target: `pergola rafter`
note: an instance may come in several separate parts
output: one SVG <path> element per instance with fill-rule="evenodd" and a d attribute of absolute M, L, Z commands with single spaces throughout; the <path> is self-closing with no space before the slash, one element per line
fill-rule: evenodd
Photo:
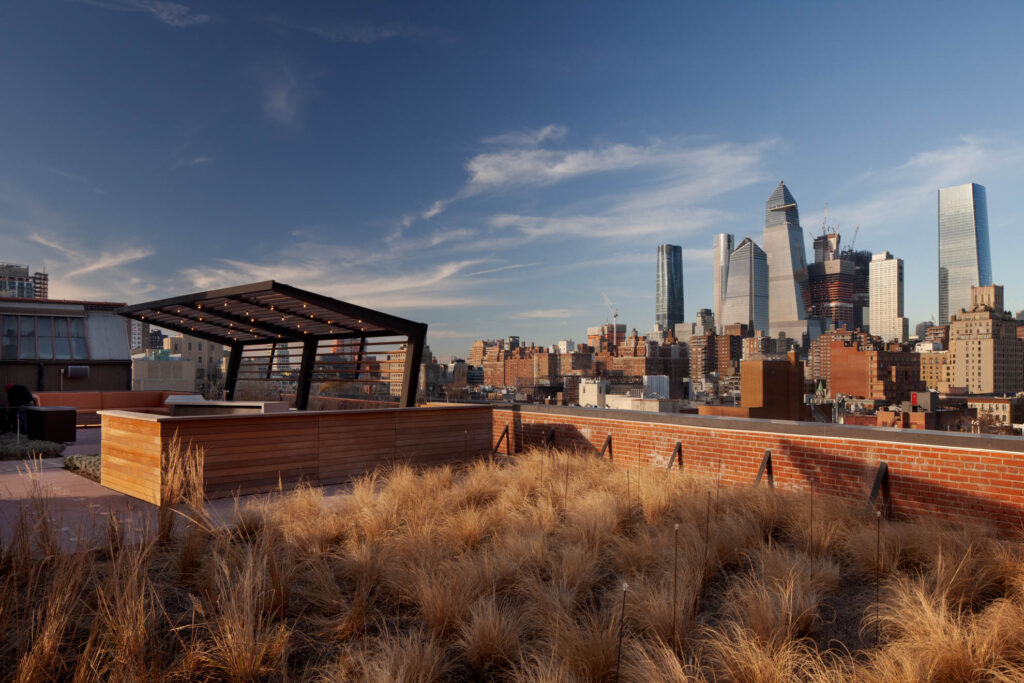
<path fill-rule="evenodd" d="M 233 398 L 244 346 L 302 342 L 303 348 L 297 385 L 296 408 L 306 410 L 319 341 L 358 339 L 360 360 L 368 339 L 380 337 L 406 337 L 406 346 L 401 405 L 414 406 L 419 372 L 427 325 L 272 281 L 265 281 L 242 286 L 201 292 L 122 307 L 118 312 L 124 316 L 228 347 L 230 351 L 224 389 L 229 400 Z"/>

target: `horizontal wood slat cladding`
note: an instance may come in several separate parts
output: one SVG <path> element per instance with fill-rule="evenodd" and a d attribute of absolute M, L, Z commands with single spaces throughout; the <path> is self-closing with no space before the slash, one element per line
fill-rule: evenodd
<path fill-rule="evenodd" d="M 204 484 L 207 497 L 213 498 L 293 487 L 302 480 L 316 485 L 343 482 L 378 467 L 395 462 L 407 462 L 415 466 L 434 465 L 470 459 L 490 451 L 492 420 L 490 406 L 452 406 L 444 407 L 380 409 L 339 412 L 311 412 L 264 415 L 214 416 L 209 418 L 133 417 L 122 415 L 103 415 L 102 483 L 109 488 L 158 504 L 160 499 L 160 472 L 171 441 L 177 437 L 184 448 L 191 444 L 204 450 Z"/>
<path fill-rule="evenodd" d="M 128 494 L 154 504 L 159 504 L 161 479 L 160 461 L 161 443 L 159 423 L 105 415 L 101 435 L 101 484 L 116 491 Z"/>

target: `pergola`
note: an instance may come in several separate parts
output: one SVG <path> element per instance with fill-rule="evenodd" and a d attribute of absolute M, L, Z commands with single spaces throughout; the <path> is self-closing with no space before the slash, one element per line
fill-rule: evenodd
<path fill-rule="evenodd" d="M 359 357 L 365 350 L 367 339 L 402 336 L 406 339 L 401 405 L 408 407 L 414 406 L 427 325 L 377 311 L 273 281 L 266 281 L 246 285 L 185 295 L 127 306 L 117 310 L 122 316 L 226 346 L 230 351 L 225 380 L 226 399 L 233 400 L 244 348 L 250 345 L 302 343 L 302 355 L 296 390 L 296 409 L 307 409 L 318 345 L 322 340 L 359 340 Z"/>

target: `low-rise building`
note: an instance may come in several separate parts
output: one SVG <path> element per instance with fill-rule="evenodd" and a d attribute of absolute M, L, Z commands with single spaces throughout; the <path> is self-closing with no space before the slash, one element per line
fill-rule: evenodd
<path fill-rule="evenodd" d="M 125 304 L 117 303 L 20 298 L 0 298 L 0 372 L 6 383 L 23 384 L 33 391 L 126 390 L 131 388 L 131 360 L 126 329 L 123 318 L 114 312 Z"/>

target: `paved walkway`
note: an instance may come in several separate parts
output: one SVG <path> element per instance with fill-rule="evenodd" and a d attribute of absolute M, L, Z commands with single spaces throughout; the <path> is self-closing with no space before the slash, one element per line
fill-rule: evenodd
<path fill-rule="evenodd" d="M 54 458 L 0 461 L 0 541 L 9 542 L 21 518 L 33 526 L 39 524 L 39 504 L 45 504 L 51 512 L 50 520 L 60 527 L 62 540 L 66 548 L 71 549 L 79 542 L 92 543 L 102 542 L 105 537 L 110 513 L 116 514 L 124 527 L 128 539 L 139 539 L 146 528 L 156 528 L 156 506 L 107 488 L 82 476 L 63 469 L 63 456 Z M 100 428 L 78 429 L 77 443 L 68 445 L 63 454 L 98 454 L 100 450 Z M 235 498 L 209 500 L 205 506 L 213 522 L 221 527 L 234 522 Z M 324 492 L 327 498 L 345 495 L 351 490 L 347 485 L 325 487 Z M 239 507 L 262 496 L 245 496 L 238 499 Z"/>

